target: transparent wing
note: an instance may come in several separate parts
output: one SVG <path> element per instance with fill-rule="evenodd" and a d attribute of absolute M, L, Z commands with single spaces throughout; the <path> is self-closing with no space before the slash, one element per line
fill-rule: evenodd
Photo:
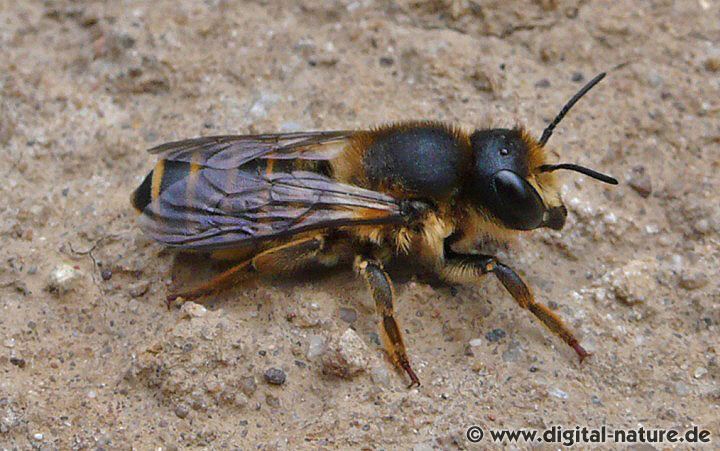
<path fill-rule="evenodd" d="M 156 154 L 166 160 L 198 163 L 206 167 L 217 169 L 226 169 L 237 168 L 248 162 L 258 158 L 327 160 L 336 157 L 347 143 L 348 139 L 358 132 L 352 131 L 324 131 L 322 132 L 304 132 L 258 135 L 216 136 L 196 138 L 168 143 L 149 149 L 149 153 Z"/>
<path fill-rule="evenodd" d="M 148 235 L 165 245 L 197 250 L 210 250 L 239 247 L 271 239 L 275 239 L 310 230 L 370 224 L 400 223 L 403 219 L 399 202 L 389 195 L 341 183 L 319 174 L 301 171 L 269 174 L 255 170 L 232 169 L 228 170 L 205 167 L 200 169 L 196 177 L 179 180 L 165 190 L 145 208 L 140 218 L 140 225 Z"/>

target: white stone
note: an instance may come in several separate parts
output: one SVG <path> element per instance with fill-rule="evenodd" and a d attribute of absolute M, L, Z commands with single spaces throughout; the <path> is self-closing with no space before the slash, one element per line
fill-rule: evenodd
<path fill-rule="evenodd" d="M 644 260 L 632 260 L 622 267 L 610 273 L 607 277 L 610 287 L 617 299 L 629 305 L 645 302 L 653 292 L 656 284 L 651 274 L 655 268 L 652 262 Z"/>
<path fill-rule="evenodd" d="M 482 345 L 483 343 L 483 339 L 481 338 L 476 338 L 469 341 L 469 345 L 472 347 L 477 347 Z"/>
<path fill-rule="evenodd" d="M 307 355 L 307 359 L 312 359 L 321 355 L 325 352 L 326 348 L 325 340 L 322 336 L 316 335 L 312 335 L 309 340 Z"/>
<path fill-rule="evenodd" d="M 199 318 L 205 316 L 207 313 L 207 309 L 203 306 L 194 302 L 188 301 L 183 304 L 181 308 L 181 313 L 183 317 L 188 318 Z"/>
<path fill-rule="evenodd" d="M 47 287 L 49 290 L 61 294 L 74 290 L 77 286 L 81 277 L 81 273 L 72 266 L 67 264 L 61 264 L 52 270 L 48 278 Z"/>
<path fill-rule="evenodd" d="M 569 395 L 565 392 L 555 387 L 556 388 L 549 389 L 548 392 L 551 395 L 564 400 L 569 398 Z"/>
<path fill-rule="evenodd" d="M 340 377 L 349 378 L 367 369 L 369 362 L 368 352 L 366 345 L 353 329 L 348 328 L 339 339 L 334 339 L 329 347 L 328 351 L 324 353 L 322 357 L 323 369 L 326 373 L 334 374 Z"/>

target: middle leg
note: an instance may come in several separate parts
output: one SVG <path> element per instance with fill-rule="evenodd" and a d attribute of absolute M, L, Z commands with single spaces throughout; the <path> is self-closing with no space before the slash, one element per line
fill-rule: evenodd
<path fill-rule="evenodd" d="M 400 328 L 394 316 L 394 306 L 395 292 L 390 279 L 378 260 L 357 256 L 355 263 L 355 268 L 364 278 L 368 286 L 376 306 L 377 313 L 380 317 L 379 329 L 385 349 L 393 363 L 406 371 L 411 380 L 409 387 L 420 385 L 420 381 L 412 369 L 405 347 Z"/>

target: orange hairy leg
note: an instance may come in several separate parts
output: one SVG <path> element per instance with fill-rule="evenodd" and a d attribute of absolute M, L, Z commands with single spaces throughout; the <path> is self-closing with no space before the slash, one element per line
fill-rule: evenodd
<path fill-rule="evenodd" d="M 394 316 L 394 304 L 395 294 L 392 282 L 380 263 L 376 260 L 358 256 L 355 262 L 355 269 L 364 277 L 376 306 L 376 311 L 380 318 L 379 327 L 385 350 L 393 363 L 404 370 L 411 380 L 409 387 L 420 385 L 420 381 L 410 365 L 400 328 Z"/>
<path fill-rule="evenodd" d="M 552 332 L 558 336 L 576 352 L 581 362 L 591 354 L 584 349 L 564 322 L 546 306 L 536 302 L 530 290 L 520 277 L 510 268 L 500 262 L 493 256 L 456 254 L 446 248 L 446 255 L 445 265 L 441 270 L 441 275 L 447 280 L 454 282 L 464 282 L 473 281 L 487 273 L 493 273 L 520 306 L 530 311 Z"/>
<path fill-rule="evenodd" d="M 241 262 L 206 282 L 185 291 L 168 295 L 167 299 L 169 307 L 178 297 L 186 300 L 195 299 L 199 297 L 226 289 L 255 274 L 262 273 L 274 273 L 293 269 L 314 259 L 324 248 L 325 240 L 322 235 L 296 240 L 263 251 L 248 259 Z"/>

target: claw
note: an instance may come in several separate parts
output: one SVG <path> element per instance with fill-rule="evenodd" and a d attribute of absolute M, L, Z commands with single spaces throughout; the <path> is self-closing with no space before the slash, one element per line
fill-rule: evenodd
<path fill-rule="evenodd" d="M 576 340 L 573 340 L 570 344 L 570 346 L 574 349 L 578 356 L 581 364 L 587 357 L 588 357 L 592 355 L 592 353 L 590 353 L 583 348 Z"/>
<path fill-rule="evenodd" d="M 402 364 L 402 368 L 406 371 L 411 380 L 411 382 L 407 387 L 408 389 L 413 388 L 413 386 L 419 387 L 421 385 L 419 379 L 413 370 L 408 362 L 403 362 Z"/>
<path fill-rule="evenodd" d="M 414 380 L 416 381 L 412 381 L 407 387 L 407 389 L 410 389 L 414 387 L 420 387 L 421 384 L 420 384 L 419 380 Z"/>

